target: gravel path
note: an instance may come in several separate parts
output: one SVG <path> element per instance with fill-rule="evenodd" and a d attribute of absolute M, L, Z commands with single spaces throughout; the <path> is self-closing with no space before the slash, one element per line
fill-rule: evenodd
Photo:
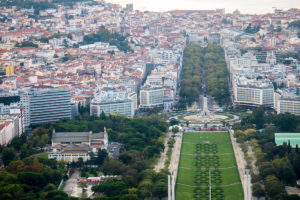
<path fill-rule="evenodd" d="M 157 163 L 154 168 L 155 171 L 158 172 L 165 167 L 165 163 L 167 156 L 168 155 L 166 155 L 169 148 L 168 147 L 168 141 L 172 134 L 172 132 L 168 132 L 165 138 L 165 142 L 164 145 L 165 147 L 163 152 L 162 152 L 160 157 Z"/>

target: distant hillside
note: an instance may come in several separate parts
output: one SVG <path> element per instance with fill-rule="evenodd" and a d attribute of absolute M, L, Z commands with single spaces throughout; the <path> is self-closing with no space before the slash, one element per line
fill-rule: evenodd
<path fill-rule="evenodd" d="M 50 8 L 56 8 L 57 3 L 58 4 L 67 6 L 71 6 L 79 2 L 89 2 L 98 3 L 91 0 L 53 0 L 50 2 L 46 1 L 42 1 L 38 2 L 31 0 L 28 1 L 24 0 L 1 0 L 0 2 L 0 6 L 5 7 L 10 7 L 15 6 L 19 9 L 23 8 L 28 9 L 32 8 L 36 10 L 44 10 Z"/>

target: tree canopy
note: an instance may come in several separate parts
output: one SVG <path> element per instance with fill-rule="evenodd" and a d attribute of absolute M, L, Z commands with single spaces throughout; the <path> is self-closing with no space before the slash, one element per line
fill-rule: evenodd
<path fill-rule="evenodd" d="M 213 44 L 203 48 L 199 45 L 195 44 L 190 44 L 184 49 L 183 64 L 183 68 L 182 77 L 180 85 L 181 86 L 180 93 L 181 101 L 189 105 L 191 105 L 194 101 L 198 101 L 199 97 L 202 87 L 202 82 L 204 78 L 207 84 L 207 90 L 209 94 L 214 98 L 219 105 L 224 105 L 229 103 L 228 73 L 224 56 L 224 52 L 222 48 L 218 45 Z M 202 77 L 205 75 L 207 77 Z M 202 73 L 205 71 L 205 74 Z"/>

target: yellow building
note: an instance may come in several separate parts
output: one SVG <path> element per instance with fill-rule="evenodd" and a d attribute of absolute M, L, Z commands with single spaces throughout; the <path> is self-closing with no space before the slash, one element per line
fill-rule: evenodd
<path fill-rule="evenodd" d="M 8 76 L 14 74 L 14 67 L 11 65 L 7 65 L 6 68 L 6 76 Z"/>

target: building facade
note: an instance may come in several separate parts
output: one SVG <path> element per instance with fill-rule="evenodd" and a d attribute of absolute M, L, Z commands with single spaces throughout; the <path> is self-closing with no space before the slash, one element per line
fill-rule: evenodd
<path fill-rule="evenodd" d="M 13 138 L 16 137 L 21 136 L 23 132 L 23 122 L 22 115 L 20 114 L 16 114 L 14 115 L 0 115 L 0 144 L 1 146 L 5 146 L 10 143 Z"/>
<path fill-rule="evenodd" d="M 239 77 L 235 77 L 233 85 L 234 99 L 234 104 L 237 105 L 255 106 L 259 106 L 264 105 L 264 106 L 273 107 L 274 103 L 274 88 L 271 82 L 263 79 L 259 80 L 255 79 L 249 79 L 243 76 Z"/>
<path fill-rule="evenodd" d="M 30 124 L 34 124 L 52 122 L 57 121 L 60 119 L 71 119 L 71 96 L 70 89 L 62 88 L 49 88 L 45 89 L 36 89 L 32 90 L 29 94 L 29 108 Z"/>
<path fill-rule="evenodd" d="M 121 114 L 129 117 L 133 117 L 137 108 L 137 96 L 135 92 L 128 93 L 124 91 L 118 91 L 111 90 L 107 91 L 98 91 L 100 92 L 94 94 L 94 98 L 91 101 L 90 110 L 90 114 L 95 116 L 99 116 L 103 111 L 106 115 L 113 114 Z"/>
<path fill-rule="evenodd" d="M 273 104 L 273 97 L 274 89 L 272 88 L 265 88 L 246 86 L 238 86 L 236 92 L 235 98 L 235 102 L 233 103 L 237 104 L 258 106 L 263 105 L 268 106 L 272 106 Z"/>
<path fill-rule="evenodd" d="M 287 112 L 296 115 L 300 115 L 300 96 L 296 94 L 296 90 L 286 91 L 276 90 L 274 93 L 274 106 L 275 112 L 276 110 L 278 114 Z"/>
<path fill-rule="evenodd" d="M 133 104 L 132 100 L 126 99 L 122 100 L 119 100 L 107 102 L 97 102 L 92 100 L 90 108 L 90 111 L 91 115 L 98 116 L 102 113 L 102 110 L 106 115 L 113 114 L 121 114 L 129 117 L 133 117 L 134 115 L 134 111 Z"/>
<path fill-rule="evenodd" d="M 140 93 L 140 107 L 143 108 L 152 108 L 160 106 L 163 106 L 164 102 L 163 101 L 163 91 L 162 87 L 155 87 L 145 86 L 141 88 Z"/>
<path fill-rule="evenodd" d="M 99 149 L 107 149 L 108 145 L 108 137 L 105 127 L 103 132 L 98 133 L 86 132 L 57 132 L 53 131 L 52 138 L 52 144 L 47 158 L 51 159 L 62 160 L 66 162 L 76 162 L 80 157 L 84 161 L 90 160 L 90 153 L 92 152 L 96 154 Z"/>

